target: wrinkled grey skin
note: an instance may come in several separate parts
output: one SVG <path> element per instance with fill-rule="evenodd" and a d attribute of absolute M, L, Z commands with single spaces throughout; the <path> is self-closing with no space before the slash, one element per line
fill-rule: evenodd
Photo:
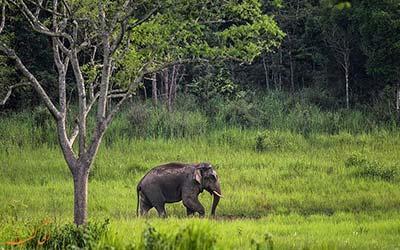
<path fill-rule="evenodd" d="M 214 196 L 211 212 L 214 216 L 220 197 L 214 191 L 221 195 L 220 184 L 216 173 L 209 163 L 192 164 L 174 163 L 167 164 L 158 166 L 149 171 L 141 180 L 137 186 L 138 203 L 137 206 L 137 214 L 140 206 L 140 215 L 146 215 L 151 208 L 155 207 L 160 217 L 166 217 L 165 203 L 170 203 L 182 201 L 187 211 L 187 216 L 192 215 L 197 212 L 200 216 L 204 216 L 205 212 L 204 208 L 198 199 L 198 195 L 205 190 Z"/>

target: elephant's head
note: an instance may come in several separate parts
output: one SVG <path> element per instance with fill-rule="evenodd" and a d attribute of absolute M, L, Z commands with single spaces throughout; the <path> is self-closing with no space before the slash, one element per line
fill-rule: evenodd
<path fill-rule="evenodd" d="M 215 211 L 221 197 L 222 197 L 221 192 L 221 190 L 219 180 L 217 174 L 210 164 L 208 163 L 202 163 L 198 165 L 197 165 L 195 170 L 194 177 L 197 183 L 201 185 L 201 188 L 206 190 L 211 194 L 213 195 L 213 202 L 211 212 L 212 215 L 215 215 Z"/>

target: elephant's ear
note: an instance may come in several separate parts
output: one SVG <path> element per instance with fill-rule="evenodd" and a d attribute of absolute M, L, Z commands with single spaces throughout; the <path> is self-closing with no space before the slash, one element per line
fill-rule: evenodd
<path fill-rule="evenodd" d="M 194 174 L 194 175 L 193 179 L 200 184 L 201 184 L 201 181 L 202 177 L 200 169 L 195 169 Z"/>

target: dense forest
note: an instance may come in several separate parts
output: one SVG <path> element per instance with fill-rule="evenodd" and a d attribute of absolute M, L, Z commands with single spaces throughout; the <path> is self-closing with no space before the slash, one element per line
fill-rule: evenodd
<path fill-rule="evenodd" d="M 270 93 L 281 93 L 279 98 L 295 98 L 283 108 L 290 110 L 294 109 L 297 102 L 311 104 L 322 110 L 334 111 L 348 109 L 353 109 L 365 112 L 376 122 L 392 123 L 399 116 L 400 48 L 400 10 L 398 1 L 388 0 L 344 1 L 340 2 L 323 0 L 303 0 L 281 1 L 264 1 L 261 11 L 274 17 L 284 34 L 279 45 L 266 49 L 251 62 L 235 60 L 209 60 L 205 62 L 172 65 L 146 76 L 136 91 L 136 99 L 150 99 L 155 103 L 161 103 L 171 112 L 179 98 L 193 98 L 197 105 L 208 114 L 215 113 L 219 102 L 235 102 L 237 113 L 251 116 L 254 103 Z M 27 31 L 28 27 L 23 22 L 22 14 L 14 10 L 7 32 L 7 38 L 29 67 L 40 79 L 53 98 L 57 97 L 56 78 L 56 68 L 50 48 L 52 43 L 45 36 Z M 9 93 L 10 86 L 23 85 L 13 89 L 11 96 L 1 109 L 5 111 L 37 106 L 40 102 L 33 89 L 23 84 L 25 80 L 15 68 L 10 60 L 3 56 L 0 59 L 0 79 L 2 99 Z M 81 55 L 87 66 L 94 61 L 92 51 Z M 68 93 L 68 99 L 72 104 L 76 99 L 76 91 L 71 87 Z M 86 76 L 96 78 L 96 72 L 88 66 Z"/>

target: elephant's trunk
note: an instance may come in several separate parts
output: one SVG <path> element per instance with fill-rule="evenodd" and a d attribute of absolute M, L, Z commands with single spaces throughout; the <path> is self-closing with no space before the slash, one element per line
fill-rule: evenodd
<path fill-rule="evenodd" d="M 215 189 L 214 191 L 213 189 L 213 201 L 211 211 L 211 215 L 213 216 L 215 215 L 215 211 L 220 199 L 221 196 L 222 198 L 220 186 L 219 183 L 218 183 Z"/>

